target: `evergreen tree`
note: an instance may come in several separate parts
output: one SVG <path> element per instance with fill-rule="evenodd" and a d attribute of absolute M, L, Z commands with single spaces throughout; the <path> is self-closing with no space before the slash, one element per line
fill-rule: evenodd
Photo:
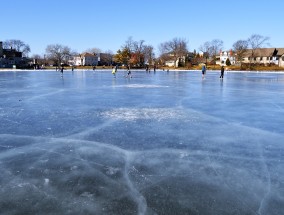
<path fill-rule="evenodd" d="M 230 58 L 227 58 L 226 63 L 227 66 L 230 66 L 231 64 L 230 60 L 228 59 Z"/>

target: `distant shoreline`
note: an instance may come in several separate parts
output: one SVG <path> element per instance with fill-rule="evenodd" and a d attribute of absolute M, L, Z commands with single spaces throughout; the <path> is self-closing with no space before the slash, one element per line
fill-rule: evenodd
<path fill-rule="evenodd" d="M 239 66 L 225 66 L 225 71 L 229 71 L 248 72 L 284 72 L 284 68 L 276 66 L 256 66 L 251 70 L 247 69 L 249 68 L 243 69 L 241 70 Z M 166 70 L 173 71 L 188 71 L 201 70 L 201 66 L 193 66 L 191 67 L 180 67 L 176 68 L 172 67 L 159 67 L 155 70 L 158 71 L 163 71 L 161 70 L 168 71 Z M 22 69 L 4 68 L 0 68 L 0 71 L 43 71 L 56 70 L 56 67 L 47 67 L 43 69 L 33 70 L 35 69 Z M 74 71 L 83 70 L 93 70 L 93 66 L 76 66 L 75 68 L 74 66 Z M 207 68 L 208 71 L 220 71 L 221 67 L 218 65 L 208 65 Z M 108 70 L 112 69 L 112 66 L 96 66 L 96 69 L 93 71 L 100 70 Z M 137 70 L 144 70 L 145 72 L 145 68 L 132 68 L 130 69 L 134 71 Z M 70 66 L 66 67 L 65 66 L 65 71 L 71 70 L 73 68 Z M 119 70 L 123 70 L 127 68 L 125 67 L 119 67 Z M 151 68 L 151 72 L 154 72 L 153 68 Z"/>
<path fill-rule="evenodd" d="M 240 73 L 238 72 L 245 73 L 284 73 L 284 69 L 282 70 L 225 70 L 226 73 Z M 35 70 L 31 69 L 10 69 L 4 68 L 6 69 L 0 68 L 0 72 L 33 72 L 50 71 L 59 72 L 61 71 L 52 68 L 46 69 L 39 69 Z M 74 69 L 74 72 L 79 71 L 111 71 L 111 68 L 97 68 L 96 70 L 85 68 L 77 68 L 79 69 Z M 195 71 L 197 72 L 202 70 L 200 69 L 177 69 L 171 68 L 170 70 L 169 68 L 169 72 L 180 71 L 180 72 L 185 71 L 183 72 L 190 71 Z M 215 69 L 207 69 L 208 72 L 218 72 L 221 70 Z M 145 72 L 145 69 L 132 69 L 132 71 L 143 72 Z M 157 69 L 156 72 L 167 72 L 167 69 L 163 70 L 164 69 Z M 71 68 L 69 68 L 65 69 L 66 72 L 70 72 L 72 71 Z M 126 71 L 126 69 L 124 68 L 122 68 L 117 71 Z M 150 73 L 152 73 L 155 71 L 151 70 Z"/>
<path fill-rule="evenodd" d="M 242 69 L 238 66 L 230 65 L 232 66 L 225 66 L 225 71 L 231 71 L 252 72 L 284 72 L 284 68 L 277 66 L 255 66 L 257 65 L 252 66 L 252 69 L 247 68 L 247 66 L 243 66 Z M 162 71 L 160 70 L 168 71 L 166 70 L 173 71 L 178 71 L 182 70 L 187 71 L 201 70 L 201 65 L 193 65 L 195 66 L 187 67 L 178 67 L 178 68 L 162 66 L 158 66 L 158 68 L 156 68 L 156 71 Z M 55 66 L 49 66 L 51 67 L 46 67 L 43 69 L 36 69 L 38 70 L 30 69 L 22 69 L 4 68 L 0 68 L 0 71 L 21 71 L 19 70 L 29 71 L 54 70 L 55 72 L 56 68 Z M 207 68 L 208 71 L 219 71 L 221 70 L 221 66 L 219 65 L 208 65 Z M 80 70 L 93 70 L 93 66 L 75 66 L 73 71 Z M 99 70 L 107 70 L 112 69 L 113 66 L 96 66 L 94 71 Z M 134 71 L 137 70 L 147 70 L 144 68 L 132 68 L 130 69 Z M 67 66 L 63 68 L 66 70 L 71 70 L 72 68 L 71 66 Z M 126 67 L 122 66 L 119 67 L 120 70 L 127 69 Z M 151 72 L 155 70 L 151 67 Z"/>

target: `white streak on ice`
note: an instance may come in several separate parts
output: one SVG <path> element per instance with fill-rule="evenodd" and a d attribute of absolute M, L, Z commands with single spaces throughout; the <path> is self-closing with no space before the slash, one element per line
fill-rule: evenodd
<path fill-rule="evenodd" d="M 132 182 L 129 177 L 129 172 L 131 159 L 133 159 L 133 154 L 128 154 L 126 157 L 126 161 L 124 173 L 125 178 L 127 182 L 129 188 L 132 192 L 131 191 L 131 195 L 135 201 L 138 207 L 138 215 L 142 215 L 146 214 L 147 208 L 147 204 L 146 200 L 143 195 L 139 192 Z"/>
<path fill-rule="evenodd" d="M 257 211 L 259 215 L 266 214 L 266 212 L 265 210 L 267 205 L 267 201 L 269 198 L 269 197 L 271 190 L 271 176 L 267 165 L 266 160 L 263 154 L 263 149 L 260 144 L 258 144 L 261 158 L 263 165 L 263 173 L 266 175 L 264 176 L 267 182 L 267 185 L 266 192 L 261 201 L 260 204 L 258 211 Z"/>
<path fill-rule="evenodd" d="M 175 119 L 173 120 L 194 121 L 198 121 L 199 117 L 193 115 L 189 117 L 187 113 L 186 114 L 183 110 L 172 108 L 119 108 L 103 112 L 102 115 L 104 117 L 114 119 L 128 121 L 133 121 L 141 119 L 148 120 L 158 120 L 156 121 Z"/>
<path fill-rule="evenodd" d="M 127 85 L 117 85 L 113 87 L 117 87 L 118 89 L 118 87 L 133 88 L 166 88 L 170 86 L 157 85 L 143 84 L 129 84 Z"/>

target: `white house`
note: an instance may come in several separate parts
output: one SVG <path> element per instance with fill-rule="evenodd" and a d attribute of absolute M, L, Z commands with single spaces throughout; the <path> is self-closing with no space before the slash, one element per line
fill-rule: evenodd
<path fill-rule="evenodd" d="M 95 54 L 91 54 L 86 52 L 81 54 L 80 54 L 74 57 L 73 62 L 75 66 L 97 66 L 98 64 L 98 58 Z"/>
<path fill-rule="evenodd" d="M 178 65 L 178 61 L 176 62 L 173 60 L 167 60 L 166 62 L 165 60 L 165 65 L 169 67 L 177 67 Z"/>
<path fill-rule="evenodd" d="M 168 58 L 165 62 L 165 65 L 169 67 L 178 67 L 182 65 L 184 66 L 186 61 L 186 57 L 188 57 L 189 54 L 187 54 L 187 56 L 183 56 L 176 59 L 178 60 L 175 60 L 175 58 L 172 54 L 168 54 Z"/>
<path fill-rule="evenodd" d="M 236 59 L 232 51 L 232 50 L 230 51 L 226 51 L 220 52 L 220 55 L 218 56 L 216 56 L 216 64 L 220 65 L 221 66 L 226 66 L 226 62 L 228 58 L 229 59 L 231 64 L 231 65 L 235 65 L 236 63 Z"/>

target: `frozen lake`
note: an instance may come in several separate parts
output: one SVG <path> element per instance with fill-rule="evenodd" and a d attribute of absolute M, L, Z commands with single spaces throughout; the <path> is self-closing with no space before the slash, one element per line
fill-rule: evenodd
<path fill-rule="evenodd" d="M 63 79 L 57 71 L 0 72 L 0 215 L 33 214 L 112 215 L 144 214 L 151 215 L 220 215 L 224 214 L 245 215 L 282 215 L 284 210 L 284 73 L 245 73 L 231 72 L 225 73 L 224 81 L 219 79 L 219 72 L 207 72 L 206 79 L 202 80 L 200 71 L 160 71 L 148 73 L 144 71 L 132 71 L 133 79 L 125 78 L 126 71 L 118 71 L 116 79 L 112 77 L 111 71 L 65 71 Z"/>

